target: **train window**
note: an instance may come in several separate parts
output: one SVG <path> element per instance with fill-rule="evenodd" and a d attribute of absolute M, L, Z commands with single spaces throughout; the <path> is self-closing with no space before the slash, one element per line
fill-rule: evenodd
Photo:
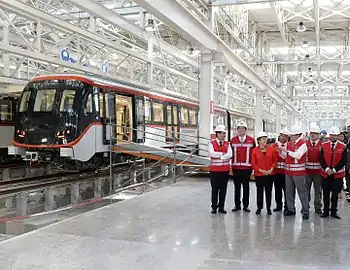
<path fill-rule="evenodd" d="M 153 109 L 153 121 L 156 122 L 164 122 L 164 109 L 163 104 L 155 102 L 154 101 L 152 105 Z"/>
<path fill-rule="evenodd" d="M 92 94 L 89 94 L 87 100 L 85 110 L 84 109 L 85 114 L 91 114 L 93 112 L 92 99 Z"/>
<path fill-rule="evenodd" d="M 187 125 L 189 124 L 189 120 L 188 109 L 186 108 L 181 108 L 181 118 L 182 124 Z"/>
<path fill-rule="evenodd" d="M 24 91 L 22 95 L 21 102 L 20 100 L 20 105 L 19 112 L 26 112 L 28 108 L 29 101 L 31 93 L 31 91 Z"/>
<path fill-rule="evenodd" d="M 173 107 L 173 114 L 174 120 L 173 118 L 174 122 L 174 125 L 177 125 L 178 123 L 178 107 L 174 106 Z"/>
<path fill-rule="evenodd" d="M 146 122 L 150 122 L 152 121 L 151 118 L 152 114 L 151 113 L 151 104 L 150 100 L 145 100 L 144 107 L 145 105 L 145 120 Z"/>
<path fill-rule="evenodd" d="M 0 121 L 11 121 L 13 120 L 12 105 L 10 100 L 0 100 Z"/>
<path fill-rule="evenodd" d="M 37 92 L 34 105 L 34 112 L 48 112 L 52 110 L 53 108 L 56 91 L 55 89 L 41 89 L 37 91 Z"/>
<path fill-rule="evenodd" d="M 99 96 L 99 113 L 101 118 L 104 117 L 103 111 L 104 105 L 103 101 L 104 97 L 104 93 L 100 93 Z"/>
<path fill-rule="evenodd" d="M 196 125 L 197 123 L 197 112 L 194 110 L 189 110 L 189 116 L 190 124 L 192 125 Z"/>
<path fill-rule="evenodd" d="M 74 101 L 76 92 L 75 90 L 64 90 L 62 96 L 60 106 L 60 112 L 72 112 L 73 110 Z"/>
<path fill-rule="evenodd" d="M 167 107 L 167 123 L 168 125 L 172 124 L 172 107 L 173 106 L 169 105 Z"/>

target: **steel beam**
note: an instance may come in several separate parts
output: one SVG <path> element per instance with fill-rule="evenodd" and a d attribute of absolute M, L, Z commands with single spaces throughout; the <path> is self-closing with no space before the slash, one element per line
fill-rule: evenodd
<path fill-rule="evenodd" d="M 282 17 L 281 12 L 277 6 L 278 4 L 275 2 L 271 2 L 270 5 L 273 11 L 274 11 L 275 17 L 276 22 L 279 29 L 280 33 L 283 43 L 288 44 L 288 38 L 286 32 L 285 24 Z"/>
<path fill-rule="evenodd" d="M 325 101 L 329 100 L 333 101 L 350 100 L 350 96 L 346 95 L 347 96 L 310 96 L 304 95 L 302 96 L 293 96 L 293 99 L 297 100 L 295 99 L 302 101 L 300 102 L 307 101 Z"/>
<path fill-rule="evenodd" d="M 249 65 L 255 65 L 259 64 L 268 65 L 275 64 L 286 65 L 305 64 L 314 64 L 333 63 L 343 63 L 345 64 L 350 63 L 350 58 L 345 58 L 341 59 L 322 59 L 298 60 L 280 60 L 268 61 L 258 62 L 260 63 L 254 62 L 248 62 Z"/>
<path fill-rule="evenodd" d="M 224 62 L 231 71 L 240 75 L 259 90 L 267 92 L 278 98 L 278 102 L 282 102 L 290 110 L 294 111 L 301 116 L 301 114 L 279 93 L 267 83 L 248 65 L 230 49 L 231 48 L 217 36 L 201 21 L 194 16 L 179 2 L 171 0 L 134 0 L 134 2 L 149 12 L 153 14 L 163 22 L 167 24 L 182 36 L 194 43 L 200 44 L 210 50 L 221 52 L 222 62 Z"/>
<path fill-rule="evenodd" d="M 82 9 L 95 16 L 100 18 L 104 21 L 116 26 L 145 41 L 149 41 L 150 33 L 129 21 L 119 14 L 98 3 L 91 0 L 65 0 L 68 2 Z M 159 48 L 160 51 L 164 51 L 172 55 L 188 64 L 193 66 L 198 67 L 198 63 L 191 58 L 187 56 L 182 52 L 178 49 L 172 46 L 166 42 L 162 40 L 158 40 L 154 44 L 154 46 Z"/>
<path fill-rule="evenodd" d="M 140 53 L 130 49 L 124 48 L 116 43 L 108 40 L 101 36 L 96 33 L 91 32 L 83 29 L 79 27 L 65 21 L 55 17 L 48 13 L 43 12 L 39 10 L 15 0 L 0 0 L 0 8 L 7 10 L 16 14 L 19 14 L 25 18 L 35 18 L 44 22 L 49 25 L 66 33 L 74 33 L 78 34 L 88 40 L 109 47 L 140 60 L 144 61 L 146 64 L 148 61 L 148 56 Z M 191 77 L 165 65 L 161 63 L 154 61 L 154 66 L 160 69 L 176 75 L 181 76 L 188 80 L 197 81 Z"/>

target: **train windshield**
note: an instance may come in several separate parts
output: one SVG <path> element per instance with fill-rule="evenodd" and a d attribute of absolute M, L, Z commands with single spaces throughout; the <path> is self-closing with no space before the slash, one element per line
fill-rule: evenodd
<path fill-rule="evenodd" d="M 19 111 L 20 112 L 25 112 L 27 111 L 30 97 L 31 91 L 26 90 L 26 91 L 23 92 L 20 104 Z"/>
<path fill-rule="evenodd" d="M 55 99 L 56 91 L 55 89 L 39 89 L 37 92 L 34 105 L 33 111 L 36 112 L 48 112 L 52 111 L 54 104 Z"/>
<path fill-rule="evenodd" d="M 60 104 L 60 112 L 66 112 L 68 113 L 73 112 L 73 108 L 76 91 L 74 90 L 64 90 L 62 94 L 62 96 Z"/>

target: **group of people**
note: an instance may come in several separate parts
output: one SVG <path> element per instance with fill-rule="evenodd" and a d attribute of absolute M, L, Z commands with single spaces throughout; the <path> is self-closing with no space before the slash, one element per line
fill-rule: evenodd
<path fill-rule="evenodd" d="M 338 127 L 332 127 L 328 132 L 329 140 L 321 140 L 320 135 L 320 128 L 314 124 L 310 126 L 309 134 L 306 140 L 301 127 L 297 125 L 292 126 L 289 130 L 281 130 L 277 142 L 272 145 L 268 145 L 266 132 L 259 132 L 255 139 L 247 135 L 247 123 L 239 122 L 237 126 L 237 134 L 229 142 L 225 140 L 226 134 L 226 129 L 224 125 L 219 125 L 215 128 L 216 138 L 210 142 L 208 151 L 211 160 L 210 173 L 210 180 L 212 189 L 211 196 L 211 214 L 222 213 L 226 215 L 225 204 L 228 180 L 231 170 L 234 181 L 234 207 L 231 212 L 244 211 L 249 213 L 250 179 L 254 178 L 257 190 L 257 206 L 256 215 L 260 215 L 263 208 L 265 193 L 266 208 L 267 214 L 271 215 L 272 190 L 274 186 L 276 208 L 272 209 L 275 213 L 284 210 L 284 216 L 292 216 L 296 215 L 295 200 L 296 189 L 302 207 L 301 212 L 304 220 L 309 219 L 309 206 L 311 199 L 311 188 L 314 187 L 314 211 L 323 218 L 330 217 L 341 219 L 337 213 L 338 195 L 342 191 L 347 155 L 347 149 L 345 144 L 337 139 L 341 133 Z M 241 198 L 241 192 L 243 186 L 243 202 Z"/>

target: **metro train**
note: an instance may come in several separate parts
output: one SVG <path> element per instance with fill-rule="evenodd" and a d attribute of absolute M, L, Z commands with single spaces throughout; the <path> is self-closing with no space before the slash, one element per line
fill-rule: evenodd
<path fill-rule="evenodd" d="M 14 160 L 13 157 L 8 157 L 8 147 L 12 145 L 12 140 L 14 131 L 16 111 L 18 102 L 18 98 L 4 95 L 6 96 L 0 96 L 0 164 L 3 165 L 8 163 Z"/>
<path fill-rule="evenodd" d="M 118 142 L 143 143 L 158 147 L 165 147 L 171 143 L 178 145 L 195 147 L 198 143 L 198 115 L 199 107 L 197 102 L 170 97 L 163 94 L 157 94 L 151 93 L 151 89 L 130 83 L 93 76 L 75 74 L 39 75 L 25 86 L 20 100 L 12 145 L 9 149 L 9 153 L 13 155 L 20 155 L 26 160 L 43 162 L 48 161 L 57 162 L 57 165 L 62 166 L 73 162 L 95 167 L 108 160 L 109 154 L 109 145 Z M 234 116 L 216 107 L 216 114 Z"/>

